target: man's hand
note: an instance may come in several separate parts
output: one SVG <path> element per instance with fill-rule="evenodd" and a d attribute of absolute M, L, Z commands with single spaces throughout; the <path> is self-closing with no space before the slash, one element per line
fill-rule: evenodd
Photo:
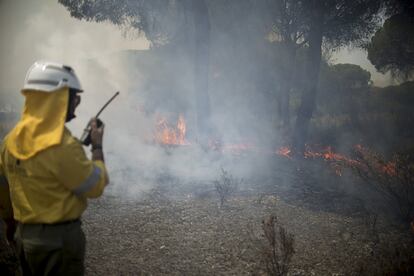
<path fill-rule="evenodd" d="M 104 131 L 104 126 L 103 122 L 102 125 L 98 127 L 98 123 L 96 118 L 92 118 L 91 123 L 91 140 L 92 146 L 102 146 L 103 135 Z"/>
<path fill-rule="evenodd" d="M 91 134 L 92 154 L 92 160 L 100 160 L 104 162 L 104 157 L 102 148 L 102 144 L 104 129 L 104 125 L 102 121 L 101 124 L 98 128 L 98 119 L 94 118 L 93 118 L 90 123 L 91 127 L 91 131 L 90 136 Z"/>

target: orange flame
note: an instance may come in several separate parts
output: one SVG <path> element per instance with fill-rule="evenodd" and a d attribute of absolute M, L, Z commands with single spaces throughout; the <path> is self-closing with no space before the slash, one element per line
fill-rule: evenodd
<path fill-rule="evenodd" d="M 185 140 L 186 130 L 186 123 L 184 118 L 182 114 L 180 114 L 177 123 L 175 127 L 171 126 L 170 125 L 165 117 L 159 117 L 156 124 L 156 130 L 154 136 L 154 141 L 159 144 L 170 145 L 185 145 L 189 143 Z"/>
<path fill-rule="evenodd" d="M 283 147 L 279 148 L 276 152 L 276 154 L 289 158 L 291 158 L 291 149 L 288 147 Z"/>
<path fill-rule="evenodd" d="M 343 167 L 339 164 L 345 164 L 352 167 L 364 167 L 358 160 L 356 160 L 349 158 L 344 155 L 334 152 L 330 146 L 327 147 L 319 151 L 315 151 L 309 147 L 307 149 L 304 153 L 304 158 L 320 158 L 326 161 L 330 161 L 332 167 L 337 175 L 342 176 L 342 171 Z M 383 163 L 379 163 L 375 166 L 378 172 L 386 174 L 390 176 L 394 176 L 397 174 L 396 169 L 396 163 L 391 161 L 384 164 Z M 275 153 L 284 157 L 291 158 L 291 149 L 288 147 L 280 147 Z M 365 148 L 360 145 L 356 145 L 355 147 L 357 151 L 363 153 L 367 151 Z"/>
<path fill-rule="evenodd" d="M 396 175 L 396 166 L 395 162 L 388 162 L 388 163 L 382 166 L 381 169 L 383 173 L 390 175 Z"/>
<path fill-rule="evenodd" d="M 385 163 L 385 162 L 379 160 L 375 160 L 377 161 L 374 164 L 375 168 L 380 172 L 384 174 L 386 174 L 390 176 L 396 176 L 397 174 L 397 170 L 395 161 L 389 161 Z M 365 155 L 370 155 L 369 150 L 358 144 L 358 145 L 355 146 L 355 148 L 360 154 Z"/>
<path fill-rule="evenodd" d="M 154 141 L 159 144 L 166 145 L 187 145 L 191 144 L 186 139 L 186 122 L 183 115 L 179 114 L 176 126 L 171 126 L 165 117 L 158 117 L 156 125 L 156 129 L 154 135 Z M 344 155 L 334 152 L 330 146 L 329 146 L 324 149 L 317 151 L 308 147 L 304 153 L 304 158 L 320 158 L 326 161 L 330 161 L 332 167 L 337 175 L 341 176 L 343 167 L 339 164 L 345 164 L 349 166 L 359 167 L 363 166 L 359 161 L 349 158 Z M 249 143 L 227 144 L 223 144 L 218 140 L 209 140 L 209 146 L 211 150 L 220 151 L 223 153 L 227 153 L 240 155 L 248 151 L 261 151 L 253 144 Z M 377 171 L 394 177 L 397 174 L 396 169 L 396 162 L 381 163 L 375 165 Z M 284 146 L 270 153 L 275 154 L 291 159 L 292 159 L 292 151 L 288 146 Z M 360 145 L 356 145 L 355 149 L 363 154 L 367 152 L 367 149 Z M 263 151 L 269 153 L 269 151 Z"/>
<path fill-rule="evenodd" d="M 186 127 L 186 123 L 182 114 L 180 114 L 178 120 L 177 124 L 178 136 L 178 140 L 179 144 L 183 144 L 185 143 Z"/>

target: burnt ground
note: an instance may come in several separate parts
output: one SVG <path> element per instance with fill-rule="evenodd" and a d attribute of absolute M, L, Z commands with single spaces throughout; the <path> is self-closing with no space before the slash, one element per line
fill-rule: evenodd
<path fill-rule="evenodd" d="M 263 219 L 272 214 L 277 216 L 281 225 L 294 235 L 295 243 L 295 251 L 288 275 L 360 275 L 359 271 L 362 266 L 367 275 L 373 275 L 372 265 L 377 266 L 374 256 L 378 255 L 381 245 L 386 244 L 392 248 L 404 247 L 410 240 L 409 232 L 397 228 L 379 216 L 376 223 L 358 199 L 333 191 L 317 188 L 291 187 L 290 190 L 283 189 L 262 193 L 250 189 L 233 193 L 225 206 L 220 208 L 214 189 L 203 193 L 187 193 L 182 189 L 180 194 L 161 188 L 155 188 L 148 192 L 140 199 L 123 200 L 119 197 L 107 196 L 91 202 L 83 220 L 88 242 L 87 248 L 86 267 L 88 275 L 266 275 L 266 268 L 263 259 L 263 246 L 266 245 L 261 224 Z M 291 189 L 301 189 L 295 192 Z"/>
<path fill-rule="evenodd" d="M 352 196 L 337 188 L 340 185 L 318 186 L 314 180 L 298 182 L 288 187 L 270 183 L 263 185 L 247 185 L 240 187 L 230 195 L 225 205 L 220 208 L 217 193 L 212 183 L 204 183 L 196 188 L 177 184 L 169 185 L 161 184 L 152 189 L 142 193 L 138 198 L 133 197 L 115 196 L 113 191 L 120 188 L 115 182 L 102 198 L 90 201 L 89 206 L 83 217 L 83 228 L 87 236 L 86 275 L 266 275 L 266 268 L 263 257 L 263 247 L 267 245 L 262 228 L 262 220 L 270 215 L 276 215 L 281 226 L 294 236 L 294 252 L 288 275 L 382 275 L 384 264 L 402 257 L 395 257 L 394 250 L 404 248 L 411 243 L 411 237 L 408 227 L 397 226 L 387 216 L 368 210 L 365 203 L 358 197 Z M 9 251 L 1 250 L 7 261 L 14 260 Z M 365 274 L 361 274 L 362 267 Z"/>

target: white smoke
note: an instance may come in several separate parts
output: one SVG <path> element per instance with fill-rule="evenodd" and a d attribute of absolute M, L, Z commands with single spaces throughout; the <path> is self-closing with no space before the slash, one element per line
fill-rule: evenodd
<path fill-rule="evenodd" d="M 267 161 L 268 155 L 257 154 L 244 159 L 236 156 L 223 156 L 216 152 L 207 152 L 196 144 L 196 137 L 190 133 L 194 130 L 194 107 L 193 82 L 189 67 L 185 60 L 171 58 L 165 59 L 154 54 L 144 59 L 150 43 L 143 37 L 125 38 L 120 29 L 108 23 L 99 23 L 80 21 L 70 17 L 69 12 L 55 1 L 42 0 L 34 1 L 12 0 L 0 0 L 0 7 L 0 62 L 1 66 L 0 83 L 1 98 L 16 102 L 15 97 L 22 85 L 26 71 L 35 60 L 51 60 L 68 64 L 75 69 L 85 90 L 81 104 L 77 111 L 77 119 L 67 125 L 75 136 L 80 136 L 86 123 L 116 91 L 121 91 L 120 95 L 104 112 L 101 117 L 106 125 L 104 143 L 107 163 L 112 181 L 111 193 L 135 195 L 154 186 L 160 175 L 167 174 L 189 183 L 208 182 L 217 178 L 221 168 L 225 168 L 237 177 L 246 178 L 254 174 L 259 175 L 271 174 L 274 170 L 273 165 Z M 272 150 L 271 146 L 277 134 L 270 122 L 259 121 L 257 113 L 266 114 L 266 110 L 262 106 L 268 99 L 257 92 L 251 80 L 242 78 L 260 72 L 261 68 L 246 68 L 247 75 L 229 80 L 213 67 L 209 92 L 212 105 L 212 120 L 224 142 L 241 142 L 252 141 Z M 168 150 L 159 146 L 151 144 L 157 112 L 165 113 L 178 111 L 184 113 L 192 145 Z M 222 45 L 228 42 L 221 42 L 212 47 L 211 57 L 218 59 L 228 54 Z M 228 68 L 240 69 L 236 60 Z M 138 56 L 141 60 L 132 59 Z M 150 113 L 144 110 L 149 107 Z M 172 91 L 176 87 L 180 91 Z M 172 66 L 169 62 L 175 62 Z"/>

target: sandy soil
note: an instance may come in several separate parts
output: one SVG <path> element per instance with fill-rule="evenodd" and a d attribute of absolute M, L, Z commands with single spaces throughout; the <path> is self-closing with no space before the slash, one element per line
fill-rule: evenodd
<path fill-rule="evenodd" d="M 357 272 L 361 264 L 369 260 L 376 249 L 376 240 L 369 217 L 352 202 L 352 198 L 338 198 L 325 204 L 319 200 L 327 197 L 316 192 L 311 201 L 308 195 L 306 201 L 297 198 L 288 200 L 282 193 L 260 194 L 249 192 L 240 192 L 232 196 L 224 207 L 219 208 L 217 196 L 213 193 L 207 193 L 200 197 L 190 193 L 183 193 L 181 198 L 172 199 L 153 189 L 144 198 L 137 200 L 124 200 L 118 197 L 106 196 L 91 203 L 83 219 L 88 242 L 87 246 L 86 269 L 88 275 L 264 275 L 266 271 L 262 256 L 262 247 L 265 243 L 261 223 L 264 218 L 272 214 L 277 216 L 280 222 L 295 238 L 295 251 L 288 275 L 351 275 Z M 374 230 L 381 240 L 400 242 L 405 236 L 379 219 Z M 335 208 L 342 211 L 336 213 Z"/>

